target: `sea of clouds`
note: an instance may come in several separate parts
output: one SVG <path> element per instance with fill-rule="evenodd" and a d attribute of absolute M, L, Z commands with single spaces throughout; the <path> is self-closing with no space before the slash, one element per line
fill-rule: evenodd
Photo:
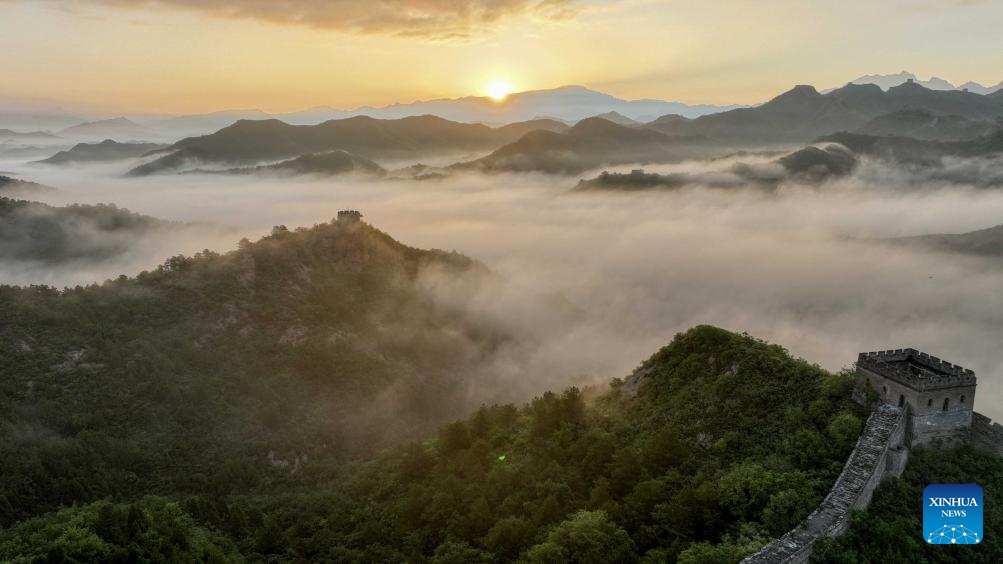
<path fill-rule="evenodd" d="M 174 175 L 121 179 L 121 165 L 57 169 L 0 163 L 0 169 L 61 189 L 38 199 L 53 205 L 108 202 L 158 218 L 225 226 L 228 230 L 198 230 L 144 243 L 140 250 L 97 264 L 29 271 L 17 265 L 0 265 L 0 283 L 72 285 L 94 282 L 151 268 L 173 254 L 232 249 L 242 235 L 255 240 L 280 223 L 291 228 L 329 221 L 341 209 L 360 209 L 368 222 L 410 246 L 456 250 L 477 259 L 499 274 L 499 281 L 473 290 L 430 273 L 425 283 L 441 300 L 476 311 L 510 330 L 518 340 L 485 361 L 487 378 L 471 388 L 473 402 L 520 400 L 541 390 L 624 377 L 677 333 L 698 324 L 712 324 L 779 343 L 796 354 L 834 371 L 852 365 L 859 351 L 915 347 L 975 370 L 980 378 L 976 409 L 994 417 L 1002 418 L 1003 376 L 1003 269 L 998 258 L 952 255 L 888 244 L 880 238 L 970 231 L 1003 223 L 1003 191 L 977 188 L 939 171 L 909 171 L 865 159 L 852 176 L 816 185 L 782 184 L 778 189 L 688 187 L 683 189 L 639 192 L 571 192 L 579 178 L 538 175 L 461 175 L 438 181 L 229 177 L 214 175 Z M 703 174 L 729 168 L 727 159 L 648 167 L 649 172 Z M 951 167 L 967 172 L 996 164 L 952 162 Z M 743 156 L 741 162 L 767 163 L 771 158 Z"/>

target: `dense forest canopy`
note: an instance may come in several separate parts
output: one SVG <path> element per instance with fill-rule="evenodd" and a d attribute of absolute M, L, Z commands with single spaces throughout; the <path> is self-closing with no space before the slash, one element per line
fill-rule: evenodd
<path fill-rule="evenodd" d="M 84 288 L 0 286 L 0 561 L 523 562 L 737 562 L 800 522 L 825 497 L 856 441 L 868 411 L 851 401 L 852 377 L 823 370 L 757 339 L 706 325 L 683 332 L 626 378 L 603 387 L 546 392 L 524 405 L 484 405 L 473 412 L 467 400 L 479 366 L 513 339 L 503 328 L 428 291 L 428 281 L 465 281 L 454 288 L 485 287 L 496 275 L 460 254 L 409 248 L 359 220 L 347 218 L 299 230 L 276 227 L 259 242 L 242 241 L 236 251 L 171 257 L 155 270 Z M 917 543 L 890 548 L 890 536 L 918 532 L 916 514 L 901 501 L 926 483 L 956 479 L 980 482 L 991 500 L 1003 467 L 997 458 L 962 450 L 948 466 L 920 450 L 904 477 L 880 488 L 871 511 L 857 516 L 847 538 L 822 542 L 816 558 L 826 563 L 941 558 Z"/>
<path fill-rule="evenodd" d="M 93 286 L 58 290 L 47 287 L 0 287 L 0 475 L 0 519 L 5 523 L 74 503 L 107 497 L 162 493 L 249 490 L 273 474 L 288 473 L 310 461 L 335 458 L 420 435 L 467 410 L 462 398 L 471 367 L 504 338 L 489 325 L 436 302 L 417 282 L 422 273 L 437 272 L 458 278 L 489 276 L 485 268 L 458 254 L 412 249 L 360 222 L 334 222 L 304 231 L 276 227 L 270 236 L 224 255 L 206 251 L 191 257 L 175 256 L 154 271 Z"/>
<path fill-rule="evenodd" d="M 533 562 L 632 562 L 637 561 L 734 562 L 798 522 L 812 510 L 833 483 L 862 426 L 864 413 L 850 400 L 851 379 L 791 358 L 782 348 L 712 327 L 698 327 L 681 335 L 644 363 L 635 375 L 588 400 L 579 389 L 543 394 L 524 406 L 484 406 L 469 418 L 443 426 L 434 440 L 413 443 L 347 464 L 330 459 L 287 459 L 267 471 L 255 470 L 254 457 L 240 452 L 256 439 L 237 432 L 195 434 L 192 427 L 213 429 L 220 424 L 207 414 L 170 417 L 173 435 L 159 435 L 141 446 L 113 435 L 131 436 L 120 427 L 68 422 L 62 438 L 36 430 L 34 439 L 51 441 L 44 448 L 27 438 L 13 443 L 3 460 L 33 458 L 34 469 L 9 469 L 25 484 L 47 483 L 62 494 L 58 499 L 30 499 L 11 488 L 1 497 L 9 529 L 0 535 L 0 559 L 246 559 L 254 561 L 380 561 L 489 562 L 521 559 Z M 184 394 L 183 402 L 203 401 L 206 384 L 187 379 L 175 384 L 160 383 L 162 397 Z M 226 380 L 234 402 L 246 391 L 223 372 L 205 371 L 205 380 Z M 122 403 L 97 411 L 103 419 L 128 418 Z M 142 460 L 158 443 L 170 451 L 170 459 Z M 182 275 L 175 269 L 148 274 L 160 283 Z M 100 488 L 95 469 L 122 481 Z M 102 499 L 34 517 L 29 515 L 97 497 Z M 171 470 L 190 465 L 199 469 L 184 481 Z M 95 453 L 119 445 L 112 458 Z M 73 464 L 58 464 L 72 455 L 81 459 Z M 24 297 L 25 301 L 67 299 Z M 113 474 L 120 467 L 133 474 Z"/>
<path fill-rule="evenodd" d="M 140 239 L 183 228 L 184 224 L 165 221 L 119 208 L 112 204 L 83 205 L 77 204 L 61 207 L 50 206 L 43 203 L 0 197 L 0 260 L 21 261 L 51 265 L 63 265 L 72 261 L 97 261 L 123 254 L 134 248 Z"/>
<path fill-rule="evenodd" d="M 823 564 L 848 564 L 862 562 L 911 562 L 954 563 L 971 562 L 990 563 L 1003 561 L 1003 548 L 997 540 L 1003 536 L 1003 509 L 998 502 L 1003 491 L 1003 460 L 996 454 L 965 447 L 947 450 L 933 448 L 912 450 L 907 468 L 900 478 L 890 480 L 878 487 L 867 511 L 854 514 L 849 532 L 839 539 L 823 539 L 817 545 L 812 562 Z M 984 492 L 983 538 L 992 540 L 981 544 L 962 547 L 929 546 L 923 539 L 923 503 L 919 502 L 927 485 L 938 484 L 979 484 Z"/>

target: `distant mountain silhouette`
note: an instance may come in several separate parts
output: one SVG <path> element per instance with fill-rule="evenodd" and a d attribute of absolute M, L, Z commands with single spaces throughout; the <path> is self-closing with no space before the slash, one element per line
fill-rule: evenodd
<path fill-rule="evenodd" d="M 670 162 L 704 154 L 698 139 L 672 137 L 650 129 L 626 127 L 601 118 L 584 119 L 566 132 L 534 131 L 480 159 L 455 165 L 451 168 L 458 170 L 479 170 L 489 172 L 508 171 L 562 173 L 577 173 L 590 169 L 618 164 L 654 162 Z"/>
<path fill-rule="evenodd" d="M 768 163 L 756 162 L 738 162 L 716 170 L 705 170 L 697 172 L 672 172 L 667 174 L 647 173 L 642 170 L 635 170 L 628 173 L 612 173 L 605 171 L 595 178 L 580 181 L 575 190 L 580 191 L 606 190 L 613 191 L 667 190 L 696 186 L 722 189 L 751 187 L 765 189 L 773 189 L 788 181 L 794 181 L 805 184 L 818 184 L 851 174 L 858 165 L 858 158 L 846 148 L 835 143 L 822 146 L 809 146 L 779 157 Z"/>
<path fill-rule="evenodd" d="M 947 156 L 965 158 L 993 155 L 1003 152 L 1003 129 L 973 140 L 957 141 L 945 141 L 925 140 L 900 136 L 880 136 L 852 133 L 839 133 L 822 137 L 819 141 L 840 143 L 856 153 L 890 160 L 902 163 L 935 165 L 939 166 L 943 157 Z"/>
<path fill-rule="evenodd" d="M 73 261 L 105 260 L 128 252 L 133 249 L 140 239 L 156 233 L 185 228 L 185 224 L 163 221 L 149 216 L 141 215 L 113 205 L 85 205 L 75 204 L 63 207 L 56 207 L 36 202 L 0 197 L 0 259 L 53 265 Z"/>
<path fill-rule="evenodd" d="M 180 116 L 161 120 L 149 123 L 151 127 L 161 134 L 173 136 L 174 139 L 207 134 L 221 129 L 241 120 L 261 120 L 274 118 L 274 116 L 260 110 L 253 109 L 251 110 L 231 110 L 191 115 Z"/>
<path fill-rule="evenodd" d="M 386 170 L 371 160 L 361 158 L 342 150 L 337 150 L 324 153 L 304 155 L 271 165 L 228 169 L 223 171 L 212 171 L 196 170 L 190 172 L 199 173 L 213 172 L 228 174 L 258 174 L 331 176 L 345 174 L 356 174 L 368 176 L 382 176 L 386 174 Z"/>
<path fill-rule="evenodd" d="M 138 157 L 149 152 L 164 148 L 166 145 L 151 143 L 121 143 L 108 139 L 98 143 L 79 143 L 69 150 L 61 151 L 50 157 L 36 162 L 47 164 L 57 164 L 110 161 L 122 159 Z"/>
<path fill-rule="evenodd" d="M 938 77 L 934 77 L 925 81 L 921 80 L 913 73 L 906 71 L 901 71 L 900 73 L 883 75 L 881 74 L 865 75 L 849 82 L 852 84 L 874 84 L 885 90 L 904 84 L 910 81 L 912 81 L 926 88 L 934 90 L 953 90 L 958 89 L 954 85 L 947 81 Z"/>
<path fill-rule="evenodd" d="M 1003 81 L 991 86 L 985 86 L 979 83 L 972 81 L 956 86 L 946 80 L 936 77 L 924 81 L 920 79 L 913 73 L 906 71 L 901 71 L 900 73 L 883 75 L 879 74 L 862 76 L 850 82 L 854 84 L 874 84 L 885 90 L 907 83 L 911 81 L 924 87 L 934 90 L 967 90 L 975 94 L 986 95 L 1003 90 Z"/>
<path fill-rule="evenodd" d="M 1003 81 L 1000 82 L 992 86 L 984 86 L 978 83 L 969 81 L 959 86 L 958 89 L 966 89 L 977 94 L 987 95 L 1003 91 Z"/>
<path fill-rule="evenodd" d="M 434 116 L 409 117 L 397 120 L 381 120 L 361 116 L 342 120 L 334 120 L 313 126 L 291 125 L 275 119 L 258 121 L 242 120 L 211 135 L 184 139 L 170 147 L 167 154 L 132 171 L 132 175 L 143 175 L 207 164 L 251 164 L 337 150 L 342 150 L 366 159 L 412 159 L 427 155 L 489 151 L 515 140 L 528 131 L 539 129 L 561 131 L 568 129 L 565 124 L 551 120 L 537 120 L 495 128 L 479 124 L 456 123 Z"/>
<path fill-rule="evenodd" d="M 1003 188 L 1003 130 L 998 130 L 990 134 L 976 139 L 961 141 L 944 141 L 926 140 L 897 136 L 877 136 L 848 133 L 841 133 L 823 137 L 821 140 L 840 143 L 856 153 L 897 166 L 899 171 L 912 177 L 916 185 L 952 184 L 982 188 Z"/>
<path fill-rule="evenodd" d="M 341 111 L 330 108 L 316 108 L 306 111 L 277 115 L 279 119 L 296 124 L 317 123 L 324 120 L 360 115 L 388 119 L 429 114 L 459 122 L 509 123 L 535 119 L 539 116 L 547 116 L 571 122 L 609 112 L 616 112 L 634 120 L 646 121 L 670 113 L 693 117 L 735 108 L 735 105 L 722 106 L 702 104 L 693 105 L 659 100 L 625 100 L 581 86 L 566 86 L 558 88 L 514 93 L 501 103 L 487 97 L 467 97 L 455 99 L 441 99 L 380 107 L 362 107 L 349 111 Z"/>
<path fill-rule="evenodd" d="M 124 117 L 86 122 L 60 130 L 59 135 L 63 137 L 97 139 L 135 139 L 150 136 L 153 132 Z"/>
<path fill-rule="evenodd" d="M 884 241 L 944 252 L 997 257 L 1003 256 L 1003 224 L 990 228 L 959 234 L 936 234 L 890 239 Z"/>
<path fill-rule="evenodd" d="M 48 186 L 33 182 L 18 179 L 7 176 L 0 175 L 0 196 L 9 197 L 22 198 L 37 197 L 39 193 L 53 192 L 57 189 Z"/>
<path fill-rule="evenodd" d="M 952 115 L 974 120 L 993 121 L 1003 116 L 1003 98 L 989 97 L 963 91 L 936 91 L 908 82 L 885 91 L 874 85 L 862 85 L 850 84 L 822 95 L 813 87 L 804 85 L 798 86 L 759 107 L 739 109 L 705 116 L 691 120 L 665 116 L 648 124 L 649 128 L 669 134 L 699 136 L 720 144 L 739 146 L 775 144 L 806 143 L 817 137 L 841 131 L 852 131 L 862 127 L 871 120 L 881 115 L 906 109 L 918 109 L 941 115 Z"/>
<path fill-rule="evenodd" d="M 340 109 L 324 106 L 286 113 L 268 113 L 257 109 L 224 111 L 180 116 L 142 122 L 163 136 L 177 138 L 209 134 L 241 120 L 255 120 L 276 119 L 292 125 L 316 125 L 328 121 L 363 116 L 386 120 L 433 115 L 447 120 L 468 123 L 503 124 L 538 120 L 542 116 L 549 116 L 553 119 L 572 123 L 590 117 L 617 114 L 625 120 L 648 121 L 669 113 L 693 117 L 733 109 L 740 106 L 728 105 L 689 104 L 659 100 L 626 100 L 581 86 L 567 86 L 559 88 L 515 93 L 502 102 L 486 97 L 473 96 L 451 99 L 441 99 L 394 104 L 380 107 L 364 106 L 353 109 Z M 610 119 L 618 122 L 622 118 Z"/>
<path fill-rule="evenodd" d="M 54 140 L 59 137 L 48 132 L 41 131 L 21 132 L 15 131 L 8 129 L 0 129 L 0 140 L 44 140 L 49 139 Z"/>
<path fill-rule="evenodd" d="M 975 120 L 955 115 L 940 115 L 925 109 L 903 109 L 876 117 L 857 130 L 858 133 L 881 136 L 887 135 L 913 137 L 918 139 L 952 141 L 973 139 L 990 133 L 1000 126 L 1000 122 Z"/>
<path fill-rule="evenodd" d="M 629 126 L 639 126 L 643 123 L 627 117 L 615 111 L 610 111 L 593 117 L 604 119 L 620 125 Z"/>

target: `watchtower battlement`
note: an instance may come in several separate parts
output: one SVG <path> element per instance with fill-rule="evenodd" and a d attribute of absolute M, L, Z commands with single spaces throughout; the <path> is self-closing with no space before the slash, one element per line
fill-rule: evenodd
<path fill-rule="evenodd" d="M 973 371 L 911 348 L 859 353 L 857 363 L 858 387 L 854 395 L 861 402 L 870 395 L 862 393 L 865 387 L 878 394 L 881 403 L 876 405 L 839 477 L 821 505 L 796 527 L 743 560 L 741 564 L 803 564 L 809 561 L 817 538 L 841 536 L 849 528 L 852 510 L 866 509 L 877 485 L 887 478 L 900 476 L 905 468 L 911 447 L 939 442 L 948 446 L 967 441 L 979 448 L 1003 455 L 1003 425 L 992 423 L 990 419 L 973 411 L 976 377 Z"/>
<path fill-rule="evenodd" d="M 866 368 L 883 376 L 917 390 L 924 390 L 977 385 L 974 371 L 951 363 L 912 348 L 891 350 L 861 353 L 858 357 L 857 366 Z"/>
<path fill-rule="evenodd" d="M 340 210 L 337 215 L 337 221 L 345 223 L 352 223 L 361 222 L 363 215 L 362 213 L 356 210 Z"/>
<path fill-rule="evenodd" d="M 972 425 L 973 408 L 977 381 L 974 371 L 911 348 L 862 353 L 858 354 L 857 371 L 863 382 L 874 391 L 882 402 L 905 409 L 907 413 L 907 442 L 910 447 L 928 444 L 936 440 L 952 446 L 965 440 Z"/>

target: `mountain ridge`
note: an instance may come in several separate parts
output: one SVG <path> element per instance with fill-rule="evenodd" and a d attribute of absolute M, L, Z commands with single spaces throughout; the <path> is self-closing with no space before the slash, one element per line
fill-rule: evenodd
<path fill-rule="evenodd" d="M 740 146 L 797 143 L 806 143 L 817 137 L 843 131 L 854 131 L 878 116 L 906 109 L 919 109 L 945 115 L 955 115 L 974 120 L 994 121 L 1003 117 L 1003 97 L 989 96 L 959 91 L 934 91 L 915 83 L 905 83 L 883 92 L 878 86 L 850 84 L 823 94 L 810 85 L 799 85 L 755 108 L 743 108 L 692 119 L 662 117 L 647 126 L 669 134 L 702 136 L 715 142 Z"/>
<path fill-rule="evenodd" d="M 599 117 L 591 117 L 578 122 L 569 131 L 557 132 L 540 130 L 531 132 L 481 158 L 452 165 L 453 170 L 478 170 L 484 172 L 539 172 L 572 174 L 599 167 L 626 163 L 671 162 L 706 153 L 698 138 L 673 137 L 648 128 L 624 126 Z"/>
<path fill-rule="evenodd" d="M 384 159 L 415 158 L 439 153 L 488 151 L 520 137 L 527 131 L 538 129 L 567 130 L 567 125 L 556 121 L 539 119 L 492 128 L 485 125 L 453 122 L 437 116 L 426 115 L 387 120 L 363 116 L 327 121 L 317 125 L 292 125 L 277 119 L 259 120 L 241 120 L 210 135 L 186 138 L 158 153 L 170 153 L 131 170 L 130 175 L 139 176 L 184 168 L 186 161 L 202 164 L 250 164 L 272 160 L 281 160 L 314 153 L 343 150 L 369 160 Z"/>
<path fill-rule="evenodd" d="M 864 75 L 849 82 L 855 84 L 876 84 L 884 90 L 911 81 L 934 90 L 968 90 L 977 94 L 988 95 L 1003 89 L 1003 80 L 992 86 L 986 86 L 974 81 L 969 81 L 957 86 L 946 80 L 935 76 L 927 80 L 922 80 L 913 73 L 904 70 L 894 74 L 878 74 Z"/>
<path fill-rule="evenodd" d="M 166 147 L 166 145 L 154 143 L 128 142 L 121 143 L 108 138 L 103 141 L 94 143 L 79 143 L 68 150 L 60 151 L 50 157 L 34 162 L 44 164 L 57 164 L 110 161 L 129 158 L 138 157 Z"/>

